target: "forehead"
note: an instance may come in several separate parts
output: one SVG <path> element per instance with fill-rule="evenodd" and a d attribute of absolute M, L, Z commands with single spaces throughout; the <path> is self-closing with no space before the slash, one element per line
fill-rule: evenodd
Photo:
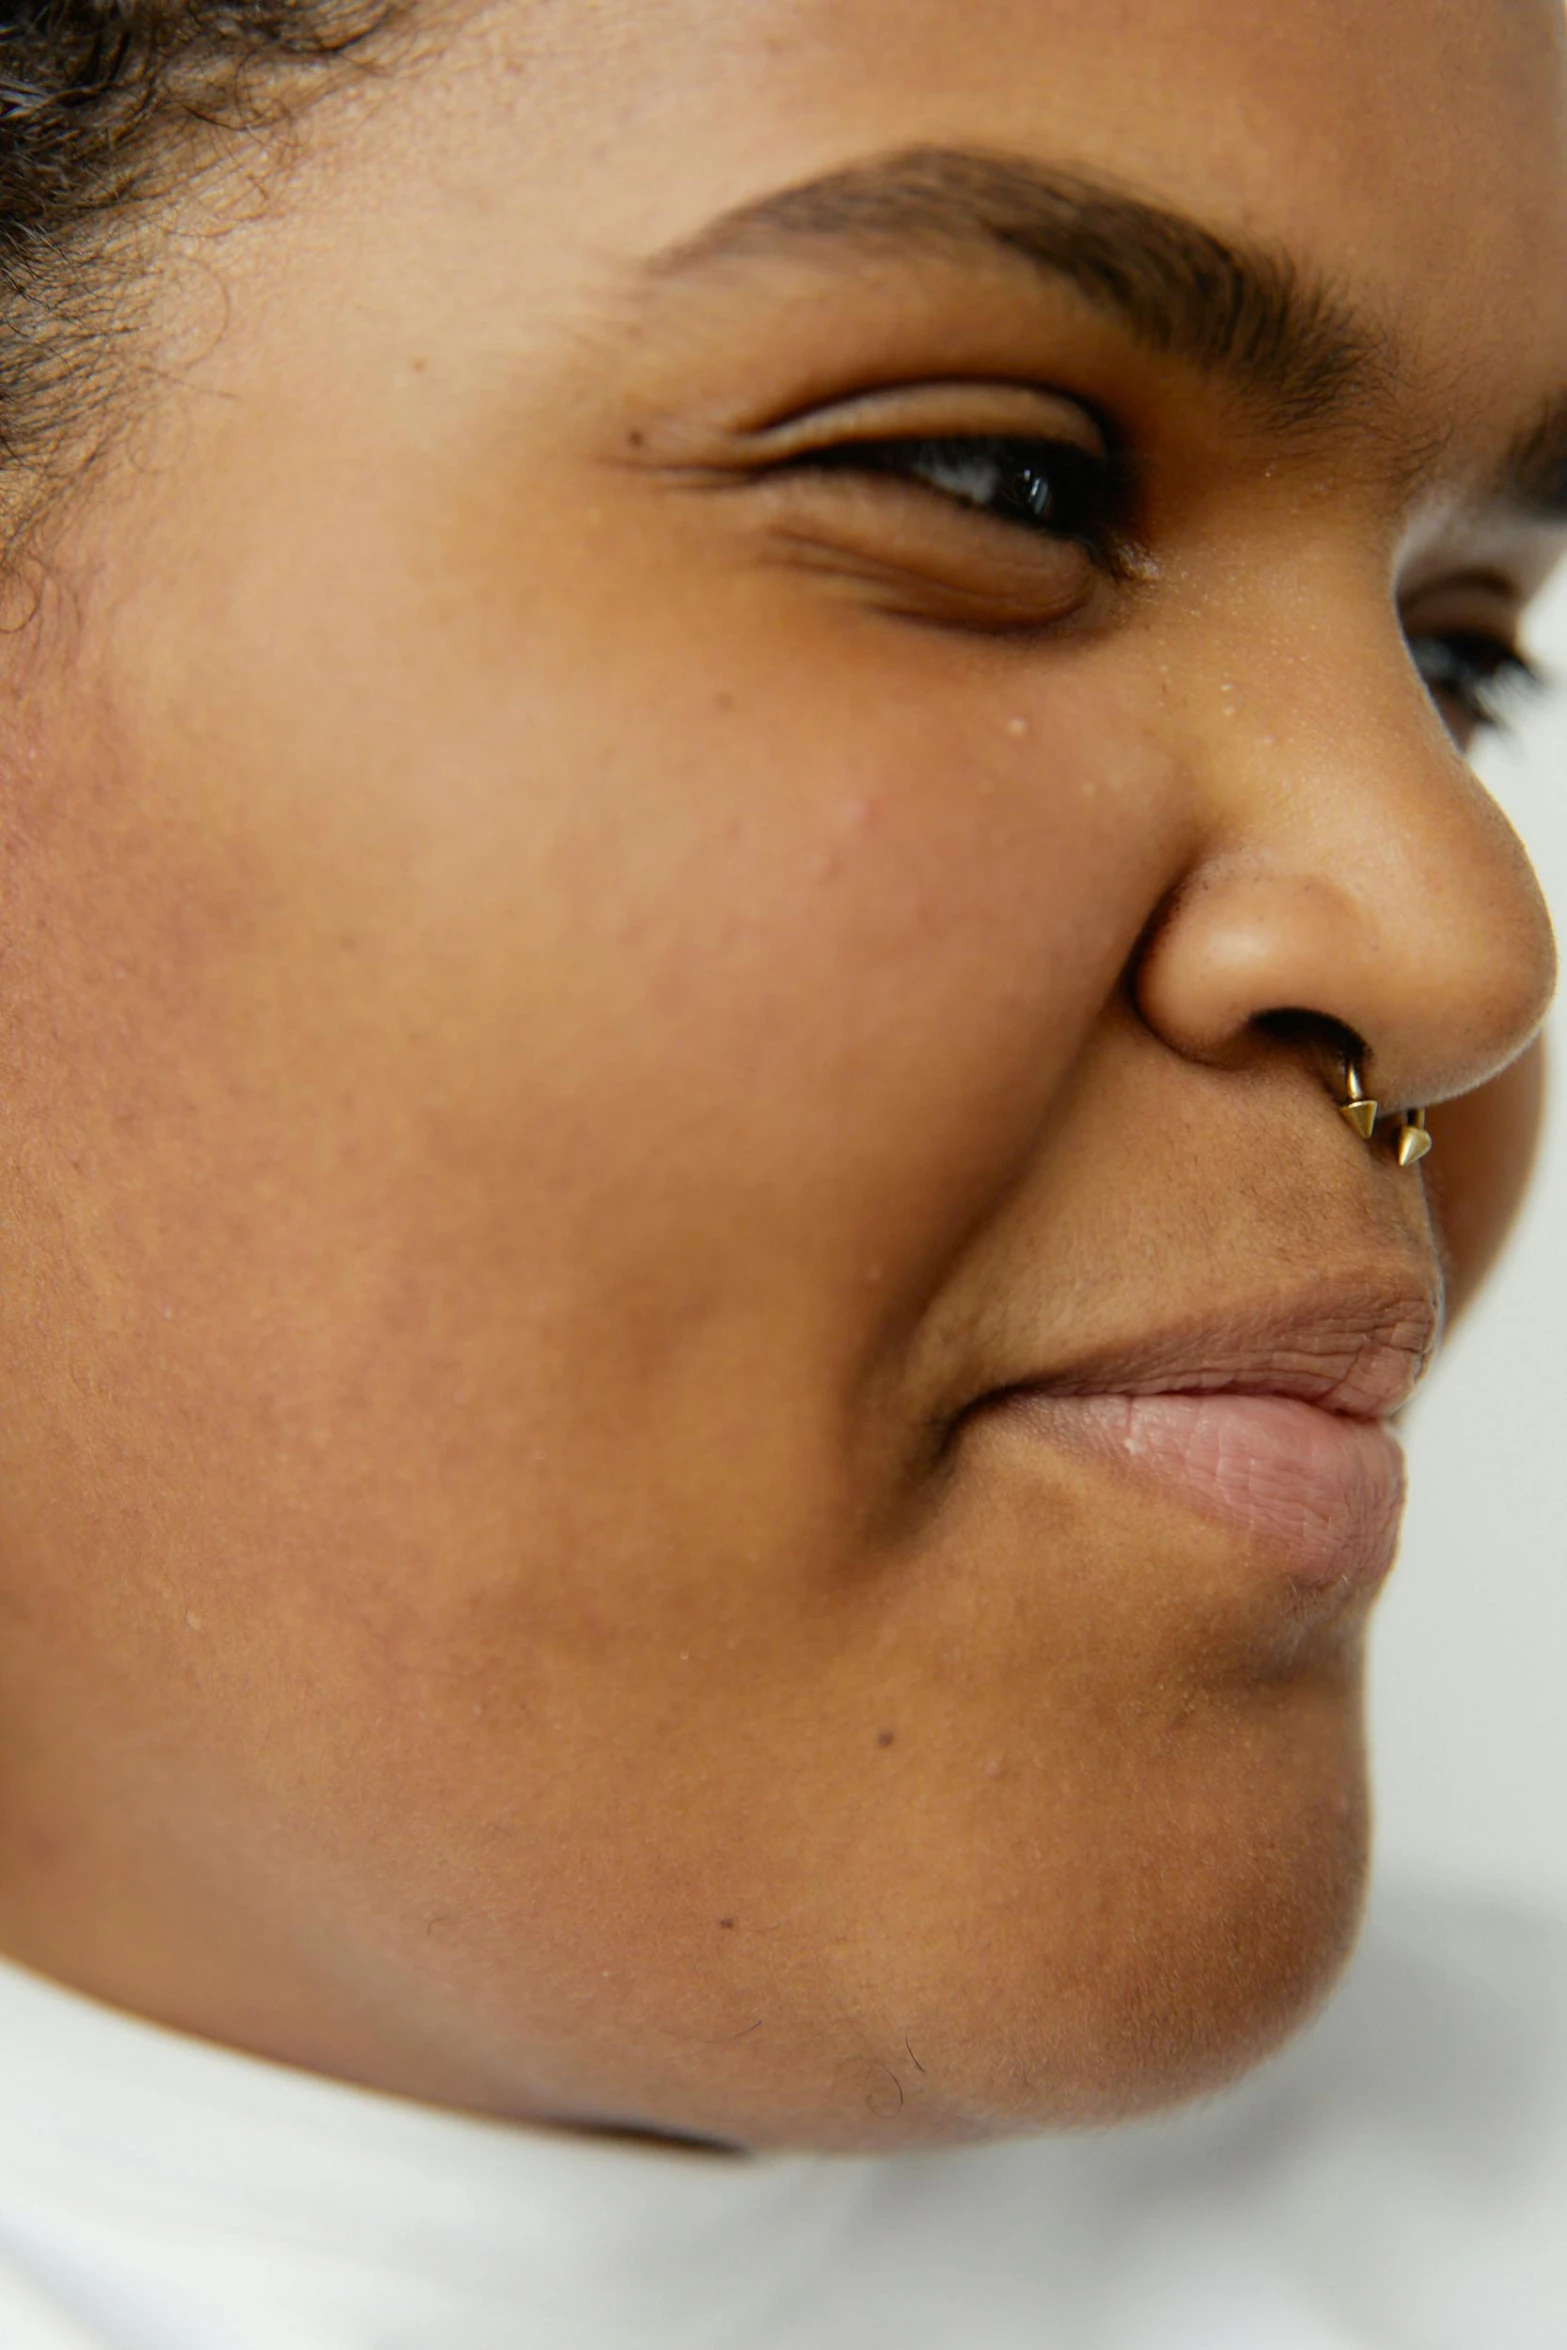
<path fill-rule="evenodd" d="M 1454 372 L 1483 360 L 1514 385 L 1513 410 L 1567 375 L 1567 28 L 1560 0 L 1302 0 L 1260 9 L 1254 0 L 652 0 L 605 0 L 596 5 L 502 7 L 489 22 L 518 69 L 513 88 L 539 72 L 574 116 L 614 128 L 591 139 L 597 213 L 626 208 L 619 228 L 643 249 L 696 234 L 706 217 L 867 154 L 917 143 L 992 146 L 1114 176 L 1236 236 L 1286 246 L 1353 292 Z"/>
<path fill-rule="evenodd" d="M 1337 196 L 1345 215 L 1449 186 L 1475 202 L 1517 201 L 1527 180 L 1562 173 L 1567 25 L 1561 0 L 1295 0 L 1270 8 L 1249 0 L 607 0 L 607 6 L 559 9 L 555 32 L 601 76 L 684 91 L 688 137 L 723 145 L 724 124 L 778 117 L 801 129 L 847 124 L 904 136 L 911 114 L 944 116 L 950 133 L 972 131 L 981 116 L 1021 146 L 1046 138 L 1057 152 L 1080 141 L 1100 163 L 1110 149 L 1130 175 L 1159 174 L 1189 193 L 1243 190 L 1271 212 L 1305 179 L 1330 211 Z"/>

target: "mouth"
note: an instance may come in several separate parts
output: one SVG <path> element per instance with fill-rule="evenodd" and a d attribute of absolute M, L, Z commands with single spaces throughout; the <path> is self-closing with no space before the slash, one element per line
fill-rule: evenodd
<path fill-rule="evenodd" d="M 1291 1580 L 1311 1590 L 1369 1594 L 1386 1578 L 1396 1551 L 1405 1487 L 1404 1454 L 1386 1421 L 1408 1401 L 1436 1351 L 1440 1312 L 1432 1289 L 1414 1283 L 1395 1294 L 1331 1291 L 1282 1311 L 1245 1310 L 1099 1352 L 1060 1371 L 993 1391 L 984 1402 L 1024 1432 L 1142 1482 L 1160 1485 L 1177 1503 L 1228 1525 L 1286 1564 Z"/>

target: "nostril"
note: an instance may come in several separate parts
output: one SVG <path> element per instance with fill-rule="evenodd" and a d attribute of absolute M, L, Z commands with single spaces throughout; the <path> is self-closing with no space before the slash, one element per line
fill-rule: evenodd
<path fill-rule="evenodd" d="M 1515 841 L 1482 811 L 1477 841 L 1468 801 L 1407 813 L 1394 806 L 1374 827 L 1361 811 L 1353 856 L 1329 860 L 1320 841 L 1312 858 L 1275 865 L 1262 842 L 1249 852 L 1229 845 L 1168 896 L 1127 980 L 1145 1027 L 1176 1054 L 1204 1067 L 1234 1069 L 1269 1055 L 1318 1072 L 1324 1085 L 1341 1087 L 1348 1058 L 1356 1057 L 1365 1088 L 1391 1109 L 1448 1099 L 1485 1081 L 1518 1052 L 1538 1022 L 1550 968 L 1538 893 Z"/>
<path fill-rule="evenodd" d="M 1324 1084 L 1336 1092 L 1341 1091 L 1346 1070 L 1353 1068 L 1364 1079 L 1374 1057 L 1372 1045 L 1346 1023 L 1332 1016 L 1298 1007 L 1289 1007 L 1254 1015 L 1252 1028 L 1277 1042 L 1322 1076 Z"/>

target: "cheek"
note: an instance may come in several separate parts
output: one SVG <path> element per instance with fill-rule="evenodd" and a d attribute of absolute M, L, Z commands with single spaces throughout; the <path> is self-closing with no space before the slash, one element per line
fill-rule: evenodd
<path fill-rule="evenodd" d="M 646 1621 L 703 1598 L 712 1558 L 760 1511 L 777 1533 L 763 1579 L 792 1559 L 835 1560 L 863 1499 L 845 1485 L 854 1381 L 918 1315 L 980 1220 L 1016 1181 L 1164 883 L 1182 802 L 1148 717 L 1106 660 L 978 670 L 852 615 L 799 641 L 755 623 L 534 629 L 506 659 L 322 563 L 310 601 L 236 585 L 223 634 L 153 611 L 76 750 L 77 784 L 39 794 L 39 896 L 66 912 L 36 944 L 38 1032 L 23 1057 L 76 1098 L 61 1200 L 91 1274 L 70 1341 L 104 1397 L 95 1438 L 145 1462 L 194 1446 L 232 1530 L 226 1577 L 269 1620 L 282 1574 L 323 1645 L 343 1646 L 345 1596 L 374 1571 L 380 1609 L 413 1646 L 487 1574 L 511 1593 L 524 1557 L 535 1642 L 576 1641 L 598 1605 L 575 1559 L 619 1560 Z M 603 1488 L 603 1461 L 660 1498 L 661 1528 Z M 278 1527 L 279 1491 L 297 1495 L 310 1536 Z M 61 1369 L 59 1417 L 81 1439 L 74 1385 Z M 200 649 L 183 667 L 142 656 L 157 645 Z"/>
<path fill-rule="evenodd" d="M 650 1354 L 693 1318 L 789 1293 L 792 1315 L 865 1324 L 867 1273 L 893 1305 L 928 1288 L 981 1211 L 1016 1177 L 1165 880 L 1182 820 L 1180 790 L 1137 685 L 1109 653 L 990 661 L 828 603 L 807 623 L 641 594 L 623 607 L 565 595 L 506 634 L 433 620 L 403 547 L 248 520 L 257 557 L 223 593 L 189 561 L 121 604 L 99 690 L 78 664 L 73 746 L 29 801 L 21 770 L 13 796 L 39 899 L 56 909 L 36 938 L 37 1071 L 77 1064 L 80 1144 L 99 1201 L 119 1186 L 113 1278 L 170 1300 L 202 1274 L 209 1299 L 266 1290 L 239 1318 L 277 1345 L 279 1302 L 313 1285 L 356 1330 L 443 1255 L 478 1327 L 506 1320 L 505 1300 L 625 1332 L 641 1308 Z"/>
<path fill-rule="evenodd" d="M 516 898 L 493 921 L 516 944 L 519 1002 L 551 1001 L 552 1051 L 586 1089 L 580 1149 L 602 1152 L 602 1119 L 638 1134 L 641 1180 L 665 1177 L 710 1231 L 715 1207 L 744 1201 L 757 1242 L 818 1263 L 831 1237 L 858 1262 L 867 1252 L 923 1281 L 1036 1146 L 1042 1120 L 1104 1008 L 1171 867 L 1181 820 L 1180 789 L 1140 712 L 1110 676 L 1053 681 L 1047 669 L 981 678 L 923 660 L 917 644 L 875 661 L 790 659 L 787 644 L 759 671 L 753 632 L 737 632 L 732 658 L 710 641 L 700 662 L 630 661 L 611 695 L 530 699 L 519 833 L 507 865 Z M 546 806 L 554 847 L 546 870 L 531 853 L 529 836 Z M 625 710 L 638 712 L 633 749 L 625 748 Z"/>
<path fill-rule="evenodd" d="M 313 1140 L 301 1186 L 352 1257 L 370 1223 L 448 1230 L 459 1198 L 495 1276 L 590 1300 L 647 1298 L 650 1322 L 785 1267 L 823 1302 L 876 1260 L 889 1297 L 924 1292 L 975 1219 L 1015 1177 L 1181 855 L 1188 810 L 1148 663 L 1119 641 L 1001 651 L 901 625 L 736 551 L 705 512 L 600 495 L 546 445 L 519 479 L 514 451 L 474 482 L 444 454 L 416 462 L 370 393 L 317 415 L 251 397 L 234 446 L 220 417 L 202 477 L 201 526 L 142 561 L 118 608 L 116 705 L 103 722 L 130 751 L 160 827 L 193 839 L 195 866 L 115 905 L 121 936 L 182 935 L 208 896 L 223 906 L 169 978 L 180 1035 L 154 1020 L 171 1059 L 210 1070 L 197 1162 L 226 1134 L 235 1162 Z M 291 1100 L 290 1118 L 263 1135 L 255 1096 Z"/>
<path fill-rule="evenodd" d="M 241 988 L 277 999 L 267 1054 L 283 1068 L 308 1036 L 322 1041 L 323 1083 L 346 1063 L 356 1071 L 355 1119 L 391 1122 L 438 1096 L 464 1191 L 487 1181 L 567 1258 L 645 1267 L 723 1248 L 839 1278 L 869 1252 L 922 1283 L 1028 1152 L 1178 857 L 1184 800 L 1138 674 L 1115 648 L 992 658 L 772 580 L 713 583 L 711 562 L 650 581 L 600 548 L 575 573 L 565 550 L 539 551 L 553 594 L 447 625 L 417 593 L 365 584 L 410 577 L 406 549 L 369 550 L 353 539 L 338 578 L 323 547 L 306 603 L 265 581 L 223 650 L 195 627 L 157 632 L 203 653 L 146 714 L 147 766 L 171 740 L 197 749 L 167 786 L 218 839 L 241 834 L 264 918 Z M 329 1127 L 349 1116 L 342 1089 L 320 1112 Z"/>

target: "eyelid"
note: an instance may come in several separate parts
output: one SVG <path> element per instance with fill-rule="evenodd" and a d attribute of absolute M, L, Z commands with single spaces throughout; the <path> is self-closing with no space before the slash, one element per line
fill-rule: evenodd
<path fill-rule="evenodd" d="M 1469 565 L 1446 571 L 1427 571 L 1415 587 L 1400 586 L 1397 609 L 1407 634 L 1483 634 L 1515 644 L 1531 597 L 1521 581 L 1494 567 Z"/>
<path fill-rule="evenodd" d="M 850 443 L 979 438 L 1034 440 L 1079 448 L 1085 455 L 1113 464 L 1118 455 L 1116 436 L 1092 407 L 1075 397 L 1032 386 L 960 380 L 882 387 L 777 419 L 746 433 L 746 454 L 780 464 L 818 449 Z"/>

